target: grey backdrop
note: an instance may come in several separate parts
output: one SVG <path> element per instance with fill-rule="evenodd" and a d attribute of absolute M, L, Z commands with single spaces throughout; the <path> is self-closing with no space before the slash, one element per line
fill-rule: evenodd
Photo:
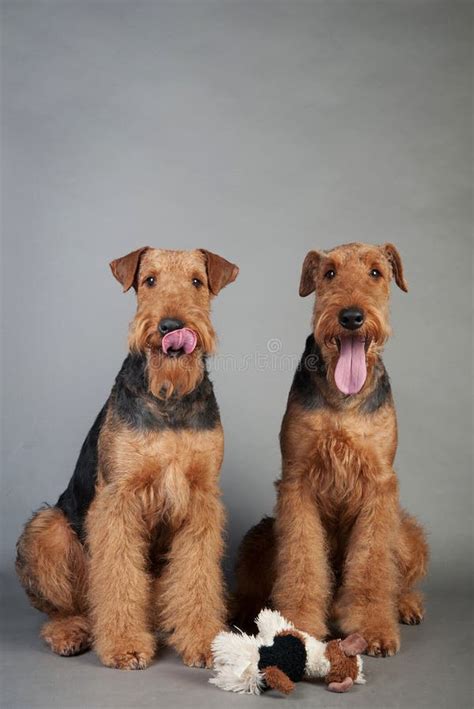
<path fill-rule="evenodd" d="M 227 437 L 222 483 L 229 521 L 227 570 L 243 532 L 274 505 L 273 481 L 279 473 L 278 432 L 292 375 L 290 362 L 301 352 L 309 327 L 312 302 L 297 297 L 300 266 L 307 250 L 354 240 L 373 242 L 393 241 L 401 251 L 410 288 L 408 295 L 393 290 L 394 334 L 385 352 L 399 413 L 400 443 L 397 461 L 403 503 L 425 523 L 433 558 L 427 583 L 429 617 L 422 629 L 404 631 L 402 654 L 391 661 L 369 661 L 369 684 L 344 701 L 313 687 L 298 688 L 295 702 L 363 706 L 468 706 L 470 694 L 466 661 L 471 549 L 471 60 L 471 4 L 456 2 L 325 2 L 273 1 L 79 2 L 3 2 L 3 430 L 1 562 L 7 647 L 2 654 L 7 675 L 3 693 L 4 706 L 48 706 L 53 695 L 58 706 L 140 706 L 160 702 L 188 705 L 239 701 L 206 686 L 207 674 L 183 669 L 170 653 L 145 673 L 124 675 L 103 670 L 92 655 L 64 661 L 47 653 L 36 636 L 41 616 L 29 611 L 13 577 L 14 544 L 25 518 L 44 501 L 54 502 L 68 481 L 81 443 L 109 390 L 125 353 L 127 325 L 134 312 L 134 296 L 123 294 L 108 270 L 108 261 L 144 244 L 172 248 L 208 247 L 240 265 L 240 277 L 215 300 L 214 313 L 221 353 L 213 377 Z M 443 675 L 438 662 L 443 651 L 450 652 Z"/>

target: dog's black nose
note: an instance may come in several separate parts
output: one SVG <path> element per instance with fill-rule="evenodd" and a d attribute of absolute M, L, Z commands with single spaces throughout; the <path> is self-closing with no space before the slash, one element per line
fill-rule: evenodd
<path fill-rule="evenodd" d="M 165 335 L 170 332 L 180 329 L 184 327 L 184 323 L 178 319 L 170 318 L 165 318 L 160 321 L 158 328 L 159 332 L 163 335 Z"/>
<path fill-rule="evenodd" d="M 363 311 L 357 308 L 348 308 L 340 311 L 339 316 L 339 323 L 346 329 L 351 330 L 355 330 L 361 327 L 364 321 L 364 315 Z"/>

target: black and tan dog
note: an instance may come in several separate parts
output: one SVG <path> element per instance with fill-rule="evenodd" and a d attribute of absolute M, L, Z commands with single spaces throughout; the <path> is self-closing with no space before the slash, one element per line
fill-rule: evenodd
<path fill-rule="evenodd" d="M 33 605 L 50 616 L 40 633 L 52 650 L 61 655 L 72 655 L 94 646 L 104 665 L 125 669 L 144 669 L 154 656 L 156 643 L 154 631 L 160 628 L 188 665 L 209 666 L 211 641 L 223 626 L 225 615 L 224 588 L 221 570 L 223 515 L 218 480 L 223 454 L 223 434 L 216 399 L 206 369 L 206 356 L 215 350 L 215 334 L 209 318 L 211 298 L 238 276 L 237 266 L 208 251 L 166 251 L 145 247 L 111 263 L 112 272 L 127 292 L 133 285 L 138 297 L 137 312 L 129 332 L 130 350 L 108 399 L 83 444 L 73 477 L 55 506 L 40 509 L 27 524 L 17 544 L 17 572 Z"/>
<path fill-rule="evenodd" d="M 422 597 L 414 587 L 426 570 L 428 553 L 424 534 L 417 522 L 400 508 L 397 479 L 393 466 L 397 445 L 396 414 L 387 373 L 381 358 L 382 348 L 390 333 L 388 303 L 392 277 L 402 290 L 407 291 L 401 259 L 394 245 L 375 246 L 353 242 L 325 252 L 310 251 L 304 261 L 300 286 L 301 297 L 316 291 L 313 328 L 291 388 L 281 430 L 282 478 L 277 482 L 278 497 L 275 519 L 267 518 L 249 532 L 242 544 L 237 569 L 236 622 L 242 626 L 269 602 L 297 627 L 321 639 L 326 635 L 330 611 L 344 634 L 359 633 L 367 640 L 367 652 L 373 655 L 393 655 L 399 648 L 398 622 L 419 623 L 423 616 Z"/>

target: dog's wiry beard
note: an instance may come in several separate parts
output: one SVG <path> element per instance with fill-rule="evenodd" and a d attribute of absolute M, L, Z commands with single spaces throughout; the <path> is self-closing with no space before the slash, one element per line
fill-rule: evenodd
<path fill-rule="evenodd" d="M 182 354 L 174 357 L 164 353 L 161 347 L 162 336 L 158 333 L 157 324 L 159 317 L 138 313 L 131 325 L 129 335 L 129 345 L 130 351 L 146 353 L 148 384 L 150 393 L 161 399 L 168 399 L 172 396 L 184 396 L 194 390 L 201 382 L 205 372 L 205 357 L 214 353 L 216 345 L 216 335 L 209 318 L 208 313 L 198 308 L 186 312 L 185 322 L 187 327 L 193 330 L 197 336 L 197 347 L 191 354 Z"/>
<path fill-rule="evenodd" d="M 355 331 L 346 331 L 338 323 L 339 306 L 335 309 L 326 309 L 321 312 L 315 311 L 313 321 L 313 332 L 315 339 L 319 346 L 327 366 L 327 379 L 332 386 L 335 381 L 335 371 L 340 354 L 341 338 L 351 336 L 364 339 L 366 365 L 367 369 L 367 380 L 371 380 L 373 370 L 381 355 L 383 348 L 391 333 L 390 327 L 387 321 L 379 316 L 379 312 L 374 312 L 370 309 L 366 309 L 364 323 L 362 327 Z"/>
<path fill-rule="evenodd" d="M 201 383 L 204 373 L 204 359 L 202 351 L 197 349 L 191 354 L 172 358 L 159 351 L 148 349 L 147 354 L 147 370 L 149 391 L 158 398 L 168 399 L 174 394 L 178 396 L 184 396 L 194 390 Z"/>

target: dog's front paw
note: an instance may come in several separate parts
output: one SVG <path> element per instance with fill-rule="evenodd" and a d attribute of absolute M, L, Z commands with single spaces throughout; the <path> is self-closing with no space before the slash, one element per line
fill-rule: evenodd
<path fill-rule="evenodd" d="M 192 667 L 212 669 L 213 663 L 213 659 L 211 647 L 216 635 L 225 629 L 225 627 L 219 618 L 215 619 L 214 618 L 206 622 L 201 618 L 200 634 L 196 633 L 196 629 L 193 625 L 186 623 L 176 627 L 168 639 L 168 644 L 173 647 L 180 655 L 185 665 Z"/>
<path fill-rule="evenodd" d="M 380 604 L 369 603 L 357 604 L 352 604 L 343 597 L 338 599 L 334 609 L 338 627 L 345 636 L 354 633 L 360 634 L 367 642 L 366 654 L 378 657 L 394 656 L 400 648 L 400 636 L 397 619 L 390 603 Z"/>
<path fill-rule="evenodd" d="M 180 653 L 184 664 L 190 667 L 205 668 L 211 669 L 213 665 L 213 658 L 211 648 L 212 641 L 215 636 L 214 634 L 212 638 L 207 638 L 195 639 L 184 644 L 184 647 L 180 647 Z"/>
<path fill-rule="evenodd" d="M 115 669 L 130 670 L 139 670 L 144 669 L 149 665 L 151 658 L 148 654 L 135 650 L 130 650 L 125 652 L 108 655 L 103 655 L 101 659 L 104 665 Z"/>
<path fill-rule="evenodd" d="M 101 661 L 104 665 L 115 669 L 128 670 L 141 670 L 146 668 L 151 662 L 155 653 L 155 640 L 153 635 L 147 633 L 142 635 L 139 639 L 135 638 L 132 640 L 121 639 L 108 647 L 100 646 L 96 648 L 98 654 Z"/>
<path fill-rule="evenodd" d="M 378 629 L 362 628 L 360 632 L 367 642 L 366 654 L 377 657 L 386 657 L 395 655 L 400 650 L 400 636 L 397 628 L 392 628 L 388 628 Z"/>
<path fill-rule="evenodd" d="M 192 650 L 183 652 L 182 657 L 184 664 L 190 667 L 203 668 L 211 669 L 213 665 L 213 659 L 212 654 L 210 649 L 204 652 L 200 651 L 194 651 Z"/>

